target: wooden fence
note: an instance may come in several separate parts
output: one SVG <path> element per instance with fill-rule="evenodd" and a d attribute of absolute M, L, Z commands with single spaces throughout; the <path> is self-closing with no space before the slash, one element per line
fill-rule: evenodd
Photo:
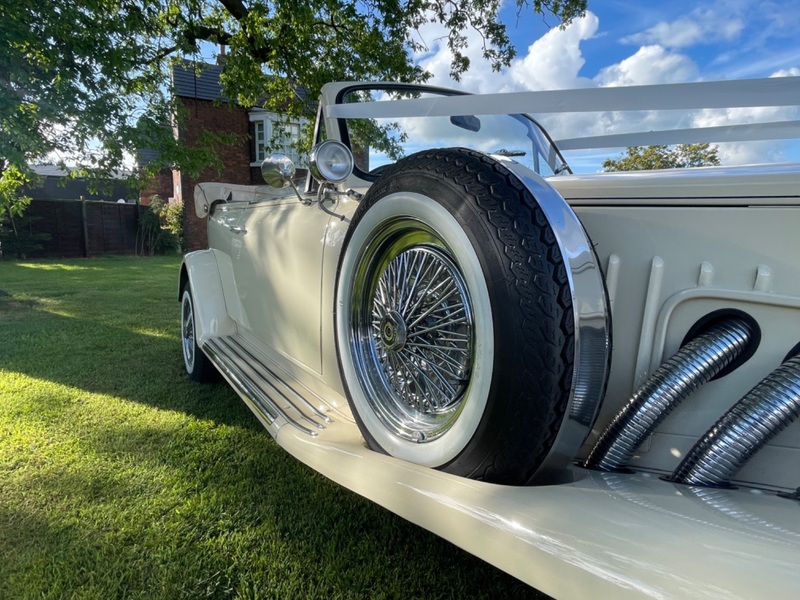
<path fill-rule="evenodd" d="M 108 254 L 131 255 L 141 252 L 141 243 L 137 235 L 140 214 L 148 208 L 137 204 L 128 204 L 97 201 L 65 200 L 33 200 L 25 212 L 31 232 L 49 234 L 51 239 L 41 242 L 43 249 L 35 253 L 36 256 L 65 258 L 74 257 L 96 257 Z"/>

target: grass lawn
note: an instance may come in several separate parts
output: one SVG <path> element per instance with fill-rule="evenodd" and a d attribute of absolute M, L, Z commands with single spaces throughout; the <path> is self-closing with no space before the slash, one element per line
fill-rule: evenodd
<path fill-rule="evenodd" d="M 190 382 L 184 374 L 180 350 L 176 283 L 179 257 L 0 262 L 0 598 L 282 598 L 508 598 L 540 597 L 520 582 L 318 475 L 280 450 L 226 383 L 204 386 Z"/>

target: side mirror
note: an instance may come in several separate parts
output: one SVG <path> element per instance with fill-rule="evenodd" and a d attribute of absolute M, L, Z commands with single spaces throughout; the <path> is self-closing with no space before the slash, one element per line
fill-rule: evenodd
<path fill-rule="evenodd" d="M 295 175 L 296 169 L 292 161 L 287 155 L 276 153 L 265 158 L 261 165 L 261 173 L 264 180 L 269 186 L 277 188 L 282 188 L 290 186 Z"/>
<path fill-rule="evenodd" d="M 264 159 L 261 165 L 261 170 L 262 176 L 267 185 L 275 188 L 279 188 L 291 187 L 300 202 L 306 205 L 311 204 L 311 199 L 303 198 L 293 181 L 296 171 L 293 161 L 286 155 L 278 153 L 274 153 Z"/>

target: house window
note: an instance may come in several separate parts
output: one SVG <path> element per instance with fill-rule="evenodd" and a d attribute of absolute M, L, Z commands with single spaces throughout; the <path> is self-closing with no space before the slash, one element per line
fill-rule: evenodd
<path fill-rule="evenodd" d="M 286 122 L 279 114 L 266 112 L 255 112 L 250 114 L 250 120 L 254 125 L 255 162 L 251 165 L 258 166 L 270 153 L 283 153 L 293 160 L 296 165 L 300 166 L 303 162 L 299 153 L 298 148 L 304 122 Z"/>

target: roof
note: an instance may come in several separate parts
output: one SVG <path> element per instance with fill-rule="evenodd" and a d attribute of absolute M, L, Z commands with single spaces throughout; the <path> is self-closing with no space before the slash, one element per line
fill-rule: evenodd
<path fill-rule="evenodd" d="M 59 166 L 50 164 L 45 164 L 43 165 L 29 165 L 30 169 L 37 175 L 41 176 L 58 177 L 64 177 L 69 175 L 69 171 Z"/>
<path fill-rule="evenodd" d="M 79 168 L 68 165 L 63 166 L 52 164 L 33 164 L 27 166 L 37 175 L 47 177 L 66 177 Z M 130 170 L 125 169 L 121 170 L 116 170 L 100 178 L 109 180 L 126 179 L 130 174 Z"/>
<path fill-rule="evenodd" d="M 222 65 L 184 61 L 174 66 L 172 74 L 173 87 L 176 95 L 180 97 L 214 101 L 219 100 L 229 100 L 223 94 L 223 88 L 219 81 L 223 69 Z M 300 86 L 295 86 L 295 93 L 303 100 L 307 99 L 307 90 Z M 257 104 L 263 104 L 264 97 L 262 97 Z"/>
<path fill-rule="evenodd" d="M 222 72 L 222 66 L 218 65 L 185 61 L 174 66 L 172 73 L 172 80 L 175 93 L 178 97 L 192 98 L 213 101 L 225 98 L 222 93 L 222 87 L 220 83 L 220 76 Z"/>
<path fill-rule="evenodd" d="M 139 148 L 136 154 L 136 159 L 137 165 L 141 166 L 145 166 L 150 164 L 154 162 L 160 158 L 159 154 L 156 151 L 149 148 Z"/>

